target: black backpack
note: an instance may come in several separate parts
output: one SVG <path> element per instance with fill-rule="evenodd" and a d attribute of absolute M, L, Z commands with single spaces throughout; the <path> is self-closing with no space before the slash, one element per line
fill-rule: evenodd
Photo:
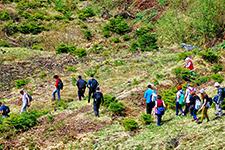
<path fill-rule="evenodd" d="M 33 100 L 32 96 L 29 94 L 27 94 L 28 97 L 30 102 Z"/>
<path fill-rule="evenodd" d="M 58 87 L 60 90 L 63 90 L 63 85 L 64 87 L 62 80 L 59 80 Z"/>
<path fill-rule="evenodd" d="M 225 98 L 225 88 L 221 88 L 222 90 L 222 97 Z"/>
<path fill-rule="evenodd" d="M 10 112 L 10 110 L 8 106 L 4 106 L 6 107 L 5 111 L 4 109 L 2 114 L 6 116 L 8 116 L 8 115 Z"/>
<path fill-rule="evenodd" d="M 102 93 L 100 92 L 96 92 L 94 95 L 94 101 L 99 102 L 101 102 L 102 97 Z"/>
<path fill-rule="evenodd" d="M 91 89 L 95 90 L 98 86 L 99 85 L 97 81 L 98 80 L 92 79 L 91 84 Z"/>

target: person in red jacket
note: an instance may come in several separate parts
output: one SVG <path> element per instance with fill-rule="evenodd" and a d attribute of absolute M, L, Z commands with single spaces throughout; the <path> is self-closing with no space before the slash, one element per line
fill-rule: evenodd
<path fill-rule="evenodd" d="M 194 67 L 192 59 L 189 57 L 188 56 L 185 60 L 186 64 L 185 62 L 185 68 L 189 69 L 191 71 L 195 70 L 194 69 Z"/>
<path fill-rule="evenodd" d="M 58 75 L 54 75 L 53 77 L 55 80 L 55 89 L 52 94 L 53 100 L 57 99 L 56 98 L 55 95 L 57 92 L 58 100 L 60 100 L 60 90 L 62 90 L 63 84 L 61 80 Z"/>

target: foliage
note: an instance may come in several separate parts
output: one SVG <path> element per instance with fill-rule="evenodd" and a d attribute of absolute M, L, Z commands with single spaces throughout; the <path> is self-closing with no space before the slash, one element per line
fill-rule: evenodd
<path fill-rule="evenodd" d="M 36 9 L 40 7 L 44 7 L 45 5 L 46 4 L 42 1 L 30 0 L 21 0 L 21 2 L 20 0 L 18 4 L 17 2 L 17 6 L 16 6 L 18 10 L 22 10 L 23 11 L 29 9 Z"/>
<path fill-rule="evenodd" d="M 97 54 L 101 53 L 104 49 L 103 45 L 98 44 L 94 44 L 92 48 L 89 50 L 92 52 L 96 54 Z"/>
<path fill-rule="evenodd" d="M 162 6 L 166 5 L 167 1 L 168 0 L 158 0 L 158 3 Z"/>
<path fill-rule="evenodd" d="M 223 70 L 224 68 L 224 66 L 220 64 L 217 64 L 213 65 L 211 69 L 212 69 L 212 72 L 217 73 Z"/>
<path fill-rule="evenodd" d="M 219 57 L 216 51 L 212 50 L 213 49 L 209 49 L 201 53 L 202 58 L 206 61 L 212 63 L 217 63 L 219 61 Z"/>
<path fill-rule="evenodd" d="M 142 120 L 143 124 L 147 125 L 151 123 L 152 122 L 152 118 L 150 114 L 148 114 L 142 113 L 141 118 L 141 122 Z"/>
<path fill-rule="evenodd" d="M 17 89 L 19 89 L 29 83 L 29 80 L 25 79 L 17 79 L 19 80 L 15 80 L 15 85 Z"/>
<path fill-rule="evenodd" d="M 108 33 L 110 31 L 114 33 L 120 34 L 120 35 L 124 34 L 128 32 L 130 32 L 130 28 L 126 21 L 122 18 L 121 17 L 118 17 L 114 18 L 110 19 L 110 20 L 103 28 L 103 33 Z"/>
<path fill-rule="evenodd" d="M 131 44 L 130 51 L 134 53 L 134 52 L 138 51 L 139 47 L 139 44 L 136 42 L 134 42 Z"/>
<path fill-rule="evenodd" d="M 156 27 L 157 34 L 159 39 L 159 43 L 163 45 L 167 44 L 170 45 L 177 43 L 187 42 L 192 43 L 196 45 L 203 45 L 210 42 L 213 38 L 217 37 L 221 37 L 224 31 L 224 27 L 223 14 L 225 6 L 225 3 L 221 0 L 207 1 L 209 0 L 193 0 L 187 1 L 175 0 L 171 1 L 169 7 L 162 17 L 160 18 Z"/>
<path fill-rule="evenodd" d="M 170 108 L 174 109 L 175 107 L 175 103 L 176 93 L 176 89 L 177 88 L 173 87 L 169 89 L 167 89 L 160 91 L 162 98 L 165 102 L 168 108 Z"/>
<path fill-rule="evenodd" d="M 133 131 L 137 129 L 139 128 L 137 127 L 139 127 L 137 122 L 133 119 L 129 118 L 125 118 L 122 123 L 123 123 L 123 125 L 126 131 Z"/>
<path fill-rule="evenodd" d="M 62 44 L 61 44 L 56 48 L 56 52 L 57 54 L 66 53 L 73 53 L 76 49 L 76 47 L 72 45 Z"/>
<path fill-rule="evenodd" d="M 77 71 L 76 67 L 72 66 L 68 66 L 67 65 L 66 70 L 72 72 L 76 72 Z"/>
<path fill-rule="evenodd" d="M 108 110 L 109 108 L 109 112 L 110 110 L 113 114 L 118 115 L 123 115 L 125 108 L 124 104 L 120 102 L 111 102 L 109 105 Z"/>
<path fill-rule="evenodd" d="M 85 7 L 87 8 L 83 8 L 82 11 L 81 9 L 78 15 L 78 18 L 82 20 L 86 20 L 87 18 L 92 17 L 96 15 L 93 8 L 91 7 Z"/>
<path fill-rule="evenodd" d="M 120 41 L 121 40 L 117 37 L 115 37 L 110 40 L 114 43 L 119 43 Z"/>
<path fill-rule="evenodd" d="M 45 30 L 46 30 L 44 26 L 36 23 L 37 22 L 29 22 L 27 23 L 21 24 L 18 28 L 19 31 L 24 34 L 31 34 L 29 33 L 33 34 L 37 34 L 40 33 Z"/>
<path fill-rule="evenodd" d="M 178 79 L 182 79 L 186 81 L 190 81 L 190 80 L 195 78 L 195 77 L 191 71 L 185 68 L 179 67 L 177 69 L 176 67 L 173 71 L 173 72 L 176 76 Z"/>
<path fill-rule="evenodd" d="M 85 71 L 85 74 L 88 76 L 95 75 L 97 73 L 98 69 L 97 67 L 93 67 Z"/>
<path fill-rule="evenodd" d="M 81 32 L 83 32 L 85 39 L 90 40 L 91 40 L 93 36 L 90 30 L 84 30 Z"/>
<path fill-rule="evenodd" d="M 108 108 L 110 104 L 110 103 L 115 102 L 117 102 L 116 97 L 108 94 L 107 94 L 105 95 L 104 96 L 104 104 L 103 105 Z"/>
<path fill-rule="evenodd" d="M 10 20 L 11 18 L 10 14 L 7 12 L 9 11 L 3 10 L 1 11 L 0 12 L 0 20 L 3 21 Z"/>
<path fill-rule="evenodd" d="M 216 82 L 221 83 L 224 81 L 224 76 L 219 74 L 214 74 L 210 77 Z"/>
<path fill-rule="evenodd" d="M 115 66 L 121 66 L 126 64 L 127 63 L 123 60 L 115 60 L 114 63 Z"/>
<path fill-rule="evenodd" d="M 10 43 L 9 45 L 8 41 L 1 39 L 0 40 L 0 47 L 10 47 Z"/>
<path fill-rule="evenodd" d="M 184 60 L 188 57 L 192 55 L 192 52 L 188 51 L 189 52 L 182 52 L 178 54 L 178 60 Z"/>
<path fill-rule="evenodd" d="M 52 114 L 48 114 L 47 117 L 49 123 L 50 121 L 50 123 L 54 121 L 54 116 Z"/>
<path fill-rule="evenodd" d="M 206 76 L 200 76 L 193 81 L 193 82 L 197 84 L 199 86 L 202 84 L 207 83 L 210 79 L 210 77 Z"/>
<path fill-rule="evenodd" d="M 67 108 L 68 108 L 68 104 L 64 101 L 61 99 L 60 101 L 56 101 L 56 105 L 58 109 L 63 110 Z"/>
<path fill-rule="evenodd" d="M 18 28 L 17 24 L 16 24 L 12 22 L 8 22 L 8 23 L 4 25 L 3 30 L 7 35 L 12 35 L 18 32 L 19 31 Z"/>
<path fill-rule="evenodd" d="M 123 38 L 124 41 L 128 41 L 132 38 L 128 35 L 130 34 L 125 34 L 123 37 Z"/>
<path fill-rule="evenodd" d="M 87 53 L 85 49 L 81 48 L 77 48 L 73 53 L 74 54 L 80 58 L 87 56 Z"/>

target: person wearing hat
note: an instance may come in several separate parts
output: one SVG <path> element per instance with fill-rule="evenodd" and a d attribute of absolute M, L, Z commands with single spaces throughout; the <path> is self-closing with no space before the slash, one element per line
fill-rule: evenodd
<path fill-rule="evenodd" d="M 223 115 L 222 108 L 222 103 L 225 97 L 225 88 L 221 88 L 220 84 L 217 82 L 214 84 L 214 87 L 216 87 L 218 91 L 217 92 L 218 99 L 216 103 L 216 116 L 222 117 L 221 116 Z"/>
<path fill-rule="evenodd" d="M 210 99 L 203 88 L 202 90 L 201 88 L 200 92 L 201 98 L 203 102 L 202 106 L 201 107 L 198 111 L 198 112 L 202 111 L 202 113 L 201 118 L 199 123 L 202 123 L 205 118 L 206 118 L 208 123 L 209 119 L 208 115 L 207 111 L 208 113 L 208 109 L 210 106 Z"/>
<path fill-rule="evenodd" d="M 153 85 L 152 84 L 148 84 L 147 88 L 149 88 L 145 91 L 144 96 L 144 97 L 146 101 L 146 112 L 147 114 L 151 114 L 152 113 L 152 109 L 153 109 L 155 105 L 155 101 L 154 103 L 152 96 L 153 97 L 154 90 L 153 89 Z"/>
<path fill-rule="evenodd" d="M 189 57 L 188 56 L 185 60 L 185 68 L 189 69 L 190 71 L 194 70 L 194 67 L 192 59 Z"/>

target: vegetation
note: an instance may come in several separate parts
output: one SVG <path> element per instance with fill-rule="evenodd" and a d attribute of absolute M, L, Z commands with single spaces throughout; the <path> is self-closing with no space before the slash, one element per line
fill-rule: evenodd
<path fill-rule="evenodd" d="M 78 15 L 79 19 L 84 20 L 88 19 L 87 18 L 95 16 L 95 14 L 94 9 L 90 7 L 85 7 L 87 8 L 83 8 L 82 11 L 81 9 Z"/>
<path fill-rule="evenodd" d="M 141 120 L 143 124 L 148 125 L 152 122 L 152 118 L 151 115 L 143 113 L 141 116 Z"/>
<path fill-rule="evenodd" d="M 15 80 L 15 85 L 17 89 L 19 89 L 29 83 L 29 80 L 25 79 L 17 79 L 19 80 Z"/>
<path fill-rule="evenodd" d="M 124 104 L 120 102 L 111 102 L 109 105 L 108 110 L 109 108 L 109 112 L 110 110 L 113 114 L 118 115 L 123 115 L 125 108 Z"/>
<path fill-rule="evenodd" d="M 125 130 L 129 131 L 133 131 L 137 129 L 138 129 L 138 123 L 133 119 L 129 118 L 125 118 L 123 121 L 123 125 L 125 129 Z"/>

